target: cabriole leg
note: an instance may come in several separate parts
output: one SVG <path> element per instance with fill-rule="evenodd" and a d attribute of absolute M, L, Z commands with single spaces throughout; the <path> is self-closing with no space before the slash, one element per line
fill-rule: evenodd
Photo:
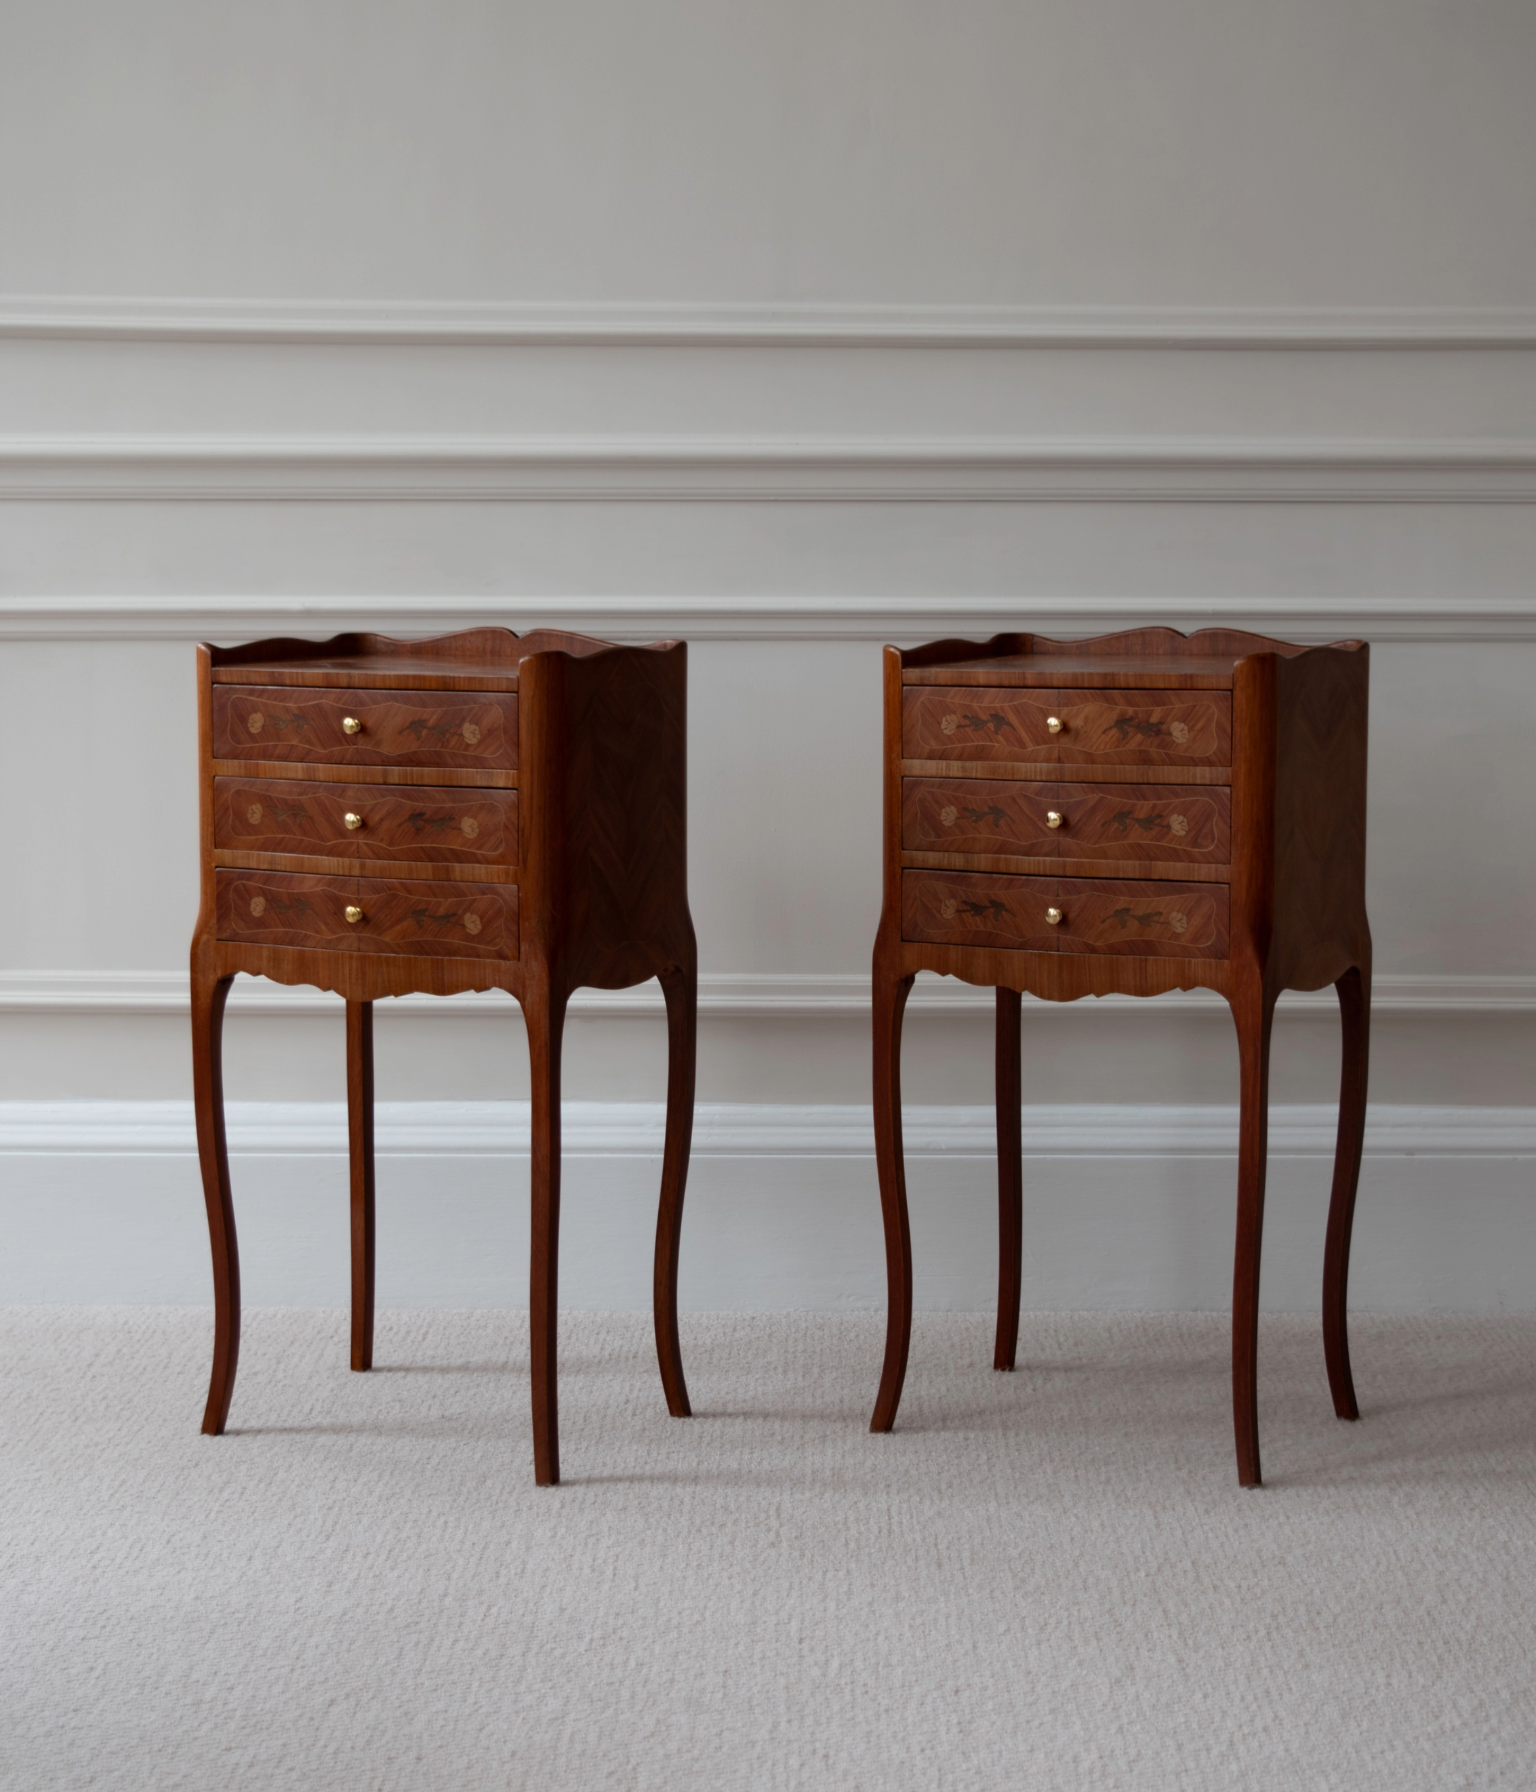
<path fill-rule="evenodd" d="M 1342 1068 L 1338 1135 L 1326 1241 L 1323 1286 L 1323 1327 L 1326 1367 L 1337 1417 L 1354 1421 L 1359 1415 L 1350 1364 L 1347 1330 L 1347 1292 L 1352 1226 L 1362 1155 L 1366 1108 L 1370 1014 L 1370 965 L 1350 969 L 1335 985 L 1340 1001 L 1342 1028 Z"/>
<path fill-rule="evenodd" d="M 910 1341 L 912 1298 L 912 1264 L 901 1127 L 900 1056 L 902 1016 L 914 978 L 891 975 L 877 961 L 873 981 L 874 1127 L 885 1242 L 888 1285 L 888 1330 L 882 1373 L 870 1429 L 876 1433 L 892 1429 L 902 1391 Z"/>
<path fill-rule="evenodd" d="M 535 1476 L 537 1485 L 550 1486 L 559 1482 L 557 1387 L 558 1252 L 561 1160 L 560 1063 L 566 998 L 545 988 L 530 992 L 525 1007 L 531 1066 L 531 1177 L 530 1348 Z"/>
<path fill-rule="evenodd" d="M 364 1372 L 372 1368 L 375 1296 L 375 1219 L 373 1002 L 346 1001 L 347 1071 L 349 1131 L 351 1265 L 351 1369 Z"/>
<path fill-rule="evenodd" d="M 240 1284 L 237 1240 L 228 1165 L 223 1106 L 221 1047 L 223 1015 L 232 977 L 214 978 L 199 970 L 194 961 L 191 984 L 194 1102 L 200 1164 L 210 1236 L 215 1310 L 214 1352 L 207 1401 L 201 1428 L 205 1435 L 221 1435 L 225 1429 L 238 1362 L 240 1327 Z"/>
<path fill-rule="evenodd" d="M 1015 1369 L 1021 1295 L 1022 1257 L 1021 998 L 1019 992 L 998 987 L 996 991 L 996 1107 L 999 1219 L 999 1261 L 998 1306 L 993 1369 L 1006 1372 Z"/>
<path fill-rule="evenodd" d="M 678 1266 L 685 1186 L 690 1154 L 695 1092 L 697 1017 L 697 964 L 693 961 L 662 973 L 660 978 L 667 1006 L 669 1051 L 666 1130 L 654 1262 L 653 1311 L 658 1360 L 669 1412 L 678 1418 L 692 1415 L 682 1364 L 677 1313 Z"/>
<path fill-rule="evenodd" d="M 1257 1366 L 1260 1269 L 1267 1159 L 1268 1078 L 1273 1001 L 1261 987 L 1232 997 L 1240 1054 L 1240 1127 L 1233 1307 L 1233 1408 L 1239 1484 L 1253 1488 L 1261 1484 L 1257 1399 Z"/>

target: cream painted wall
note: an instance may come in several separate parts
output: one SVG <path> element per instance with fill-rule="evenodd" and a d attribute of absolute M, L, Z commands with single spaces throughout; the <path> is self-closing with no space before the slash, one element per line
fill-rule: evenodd
<path fill-rule="evenodd" d="M 659 0 L 641 9 L 606 0 L 504 5 L 488 0 L 279 0 L 256 8 L 221 0 L 36 0 L 8 8 L 0 122 L 0 189 L 12 291 L 253 298 L 676 299 L 1359 305 L 1530 303 L 1536 264 L 1530 89 L 1536 22 L 1524 0 L 1238 0 L 959 0 L 941 9 L 913 0 Z"/>
<path fill-rule="evenodd" d="M 1374 1091 L 1386 1105 L 1536 1108 L 1536 706 L 1536 11 L 1518 0 L 895 5 L 325 4 L 29 3 L 8 10 L 0 56 L 0 746 L 11 869 L 0 883 L 0 1098 L 175 1101 L 189 1084 L 177 981 L 196 904 L 191 642 L 374 625 L 405 634 L 489 619 L 691 639 L 692 894 L 706 976 L 702 1100 L 811 1108 L 866 1100 L 861 978 L 878 911 L 878 643 L 1016 625 L 1075 635 L 1135 621 L 1227 621 L 1313 640 L 1361 632 L 1373 641 L 1370 897 L 1381 980 Z M 1236 1091 L 1229 1023 L 1212 1008 L 1028 1010 L 1029 1102 L 1221 1105 Z M 398 1100 L 495 1100 L 524 1090 L 520 1028 L 454 1012 L 380 1018 L 381 1093 Z M 231 1011 L 230 1093 L 255 1102 L 340 1098 L 339 1027 L 324 1005 L 295 998 Z M 589 1010 L 567 1037 L 573 1097 L 645 1103 L 660 1095 L 660 1024 L 643 1000 Z M 915 1008 L 907 1056 L 913 1101 L 970 1105 L 988 1097 L 986 1008 L 952 989 Z M 1277 1098 L 1326 1102 L 1337 1061 L 1326 1013 L 1299 1003 L 1278 1033 Z M 1399 1290 L 1422 1288 L 1433 1227 L 1393 1245 Z M 1443 1299 L 1480 1302 L 1498 1279 L 1490 1250 Z M 8 1160 L 34 1216 L 51 1212 L 25 1153 Z M 1152 1278 L 1138 1298 L 1186 1299 L 1186 1283 Z"/>

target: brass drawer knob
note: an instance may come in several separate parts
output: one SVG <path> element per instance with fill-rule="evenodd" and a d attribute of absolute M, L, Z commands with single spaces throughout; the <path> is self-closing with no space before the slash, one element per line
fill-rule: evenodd
<path fill-rule="evenodd" d="M 1045 912 L 1045 918 L 1048 924 L 1055 926 L 1061 924 L 1064 918 L 1063 912 L 1060 908 L 1052 906 L 1047 908 Z"/>
<path fill-rule="evenodd" d="M 347 829 L 352 830 L 360 829 L 364 825 L 362 816 L 354 812 L 347 812 L 344 816 L 344 823 Z"/>
<path fill-rule="evenodd" d="M 349 716 L 343 718 L 342 725 L 343 732 L 350 737 L 358 735 L 362 730 L 362 722 L 357 718 Z"/>
<path fill-rule="evenodd" d="M 1048 810 L 1046 816 L 1046 822 L 1049 829 L 1054 830 L 1061 828 L 1064 821 L 1063 813 L 1053 810 Z"/>
<path fill-rule="evenodd" d="M 364 918 L 364 912 L 360 907 L 353 905 L 348 905 L 344 911 L 345 920 L 350 924 L 359 924 Z"/>
<path fill-rule="evenodd" d="M 1046 725 L 1049 732 L 1054 735 L 1063 732 L 1065 727 L 1064 721 L 1058 716 L 1052 715 L 1047 718 Z"/>

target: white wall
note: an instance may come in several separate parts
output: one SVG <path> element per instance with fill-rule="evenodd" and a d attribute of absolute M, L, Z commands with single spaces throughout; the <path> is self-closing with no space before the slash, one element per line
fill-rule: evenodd
<path fill-rule="evenodd" d="M 171 4 L 35 1 L 8 10 L 0 66 L 0 693 L 9 871 L 0 884 L 0 1098 L 13 1299 L 172 1298 L 148 1266 L 184 1253 L 198 1217 L 147 1194 L 139 1108 L 188 1094 L 182 966 L 196 904 L 192 642 L 363 625 L 406 634 L 489 620 L 691 640 L 692 886 L 705 973 L 702 1101 L 772 1106 L 778 1142 L 746 1172 L 727 1151 L 700 1173 L 725 1199 L 692 1298 L 764 1305 L 879 1298 L 871 1165 L 845 1150 L 824 1199 L 795 1177 L 818 1108 L 867 1099 L 862 979 L 878 909 L 878 643 L 1014 626 L 1080 635 L 1131 621 L 1228 621 L 1308 640 L 1360 633 L 1373 640 L 1370 896 L 1380 980 L 1373 1090 L 1441 1171 L 1384 1150 L 1367 1165 L 1360 1287 L 1375 1304 L 1526 1302 L 1508 1256 L 1534 1219 L 1536 719 L 1536 12 L 1520 0 L 892 5 Z M 1027 1102 L 1188 1111 L 1234 1099 L 1230 1024 L 1209 1004 L 1027 1009 Z M 1037 1226 L 1041 1304 L 1217 1304 L 1225 1278 L 1173 1253 L 1115 1259 L 1116 1201 L 1135 1203 L 1134 1177 L 1081 1126 L 1052 1168 Z M 381 1094 L 394 1101 L 495 1101 L 525 1089 L 520 1027 L 461 1005 L 380 1014 Z M 237 998 L 228 1031 L 230 1096 L 261 1103 L 340 1098 L 340 1036 L 331 1001 L 271 990 Z M 599 1104 L 653 1102 L 662 1083 L 655 1001 L 595 1001 L 567 1036 L 569 1092 Z M 986 1000 L 935 984 L 908 1029 L 910 1099 L 966 1109 L 989 1095 Z M 979 1160 L 918 1190 L 957 1264 L 942 1304 L 985 1303 L 989 1248 Z M 1318 1004 L 1294 1003 L 1278 1034 L 1275 1095 L 1299 1116 L 1331 1096 L 1337 1041 Z M 572 1297 L 618 1300 L 633 1266 L 625 1227 L 592 1225 Z M 433 1158 L 401 1155 L 395 1225 L 425 1250 L 440 1228 Z M 638 1144 L 602 1174 L 643 1219 L 653 1170 Z M 288 1248 L 250 1298 L 313 1299 L 301 1249 Z M 82 1156 L 49 1102 L 119 1119 Z M 1498 1108 L 1499 1156 L 1444 1113 Z M 1179 1153 L 1163 1133 L 1136 1160 L 1179 1185 Z M 760 1274 L 776 1222 L 799 1242 Z M 449 1272 L 398 1297 L 453 1298 Z M 1276 1299 L 1311 1300 L 1277 1270 Z"/>

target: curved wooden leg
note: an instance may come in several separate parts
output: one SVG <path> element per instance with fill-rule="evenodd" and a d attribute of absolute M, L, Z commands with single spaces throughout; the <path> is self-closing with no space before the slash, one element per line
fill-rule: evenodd
<path fill-rule="evenodd" d="M 1020 992 L 998 988 L 996 992 L 996 1105 L 999 1217 L 999 1269 L 997 1321 L 993 1369 L 1006 1372 L 1015 1369 L 1021 1295 L 1022 1249 L 1021 1002 Z"/>
<path fill-rule="evenodd" d="M 1261 986 L 1236 992 L 1231 1001 L 1238 1034 L 1240 1062 L 1240 1127 L 1233 1307 L 1233 1407 L 1239 1484 L 1250 1488 L 1261 1484 L 1257 1402 L 1257 1364 L 1260 1269 L 1267 1156 L 1268 1078 L 1273 999 Z"/>
<path fill-rule="evenodd" d="M 884 1227 L 888 1285 L 888 1329 L 881 1379 L 871 1423 L 873 1432 L 888 1432 L 893 1426 L 902 1391 L 910 1341 L 912 1302 L 912 1262 L 901 1130 L 900 1051 L 902 1017 L 913 978 L 894 976 L 882 969 L 877 958 L 873 979 L 874 1121 L 877 1163 Z"/>
<path fill-rule="evenodd" d="M 371 1001 L 346 1001 L 347 1076 L 349 1129 L 351 1266 L 351 1370 L 364 1371 L 372 1368 L 375 1295 L 375 1225 L 373 1005 Z"/>
<path fill-rule="evenodd" d="M 676 1417 L 692 1416 L 682 1364 L 677 1313 L 677 1292 L 680 1237 L 694 1113 L 697 1018 L 697 967 L 692 963 L 663 972 L 660 979 L 667 1005 L 669 1049 L 666 1130 L 654 1260 L 653 1297 L 654 1326 L 660 1371 L 669 1412 Z"/>
<path fill-rule="evenodd" d="M 559 1480 L 557 1392 L 558 1247 L 561 1157 L 560 1126 L 560 1063 L 566 996 L 546 988 L 529 991 L 525 1007 L 531 1063 L 531 1166 L 530 1347 L 535 1478 L 538 1486 L 556 1485 Z"/>
<path fill-rule="evenodd" d="M 225 1429 L 238 1362 L 240 1327 L 240 1284 L 237 1240 L 228 1165 L 223 1106 L 221 1051 L 223 1014 L 233 977 L 213 978 L 200 971 L 194 961 L 191 986 L 194 1102 L 200 1164 L 210 1236 L 215 1310 L 214 1349 L 208 1396 L 201 1428 L 205 1435 L 220 1435 Z"/>
<path fill-rule="evenodd" d="M 1323 1329 L 1326 1367 L 1337 1417 L 1355 1421 L 1359 1416 L 1350 1363 L 1347 1330 L 1347 1289 L 1352 1226 L 1362 1156 L 1366 1109 L 1370 1015 L 1370 963 L 1349 970 L 1335 985 L 1340 1000 L 1343 1042 L 1339 1125 L 1326 1240 L 1323 1285 Z"/>

